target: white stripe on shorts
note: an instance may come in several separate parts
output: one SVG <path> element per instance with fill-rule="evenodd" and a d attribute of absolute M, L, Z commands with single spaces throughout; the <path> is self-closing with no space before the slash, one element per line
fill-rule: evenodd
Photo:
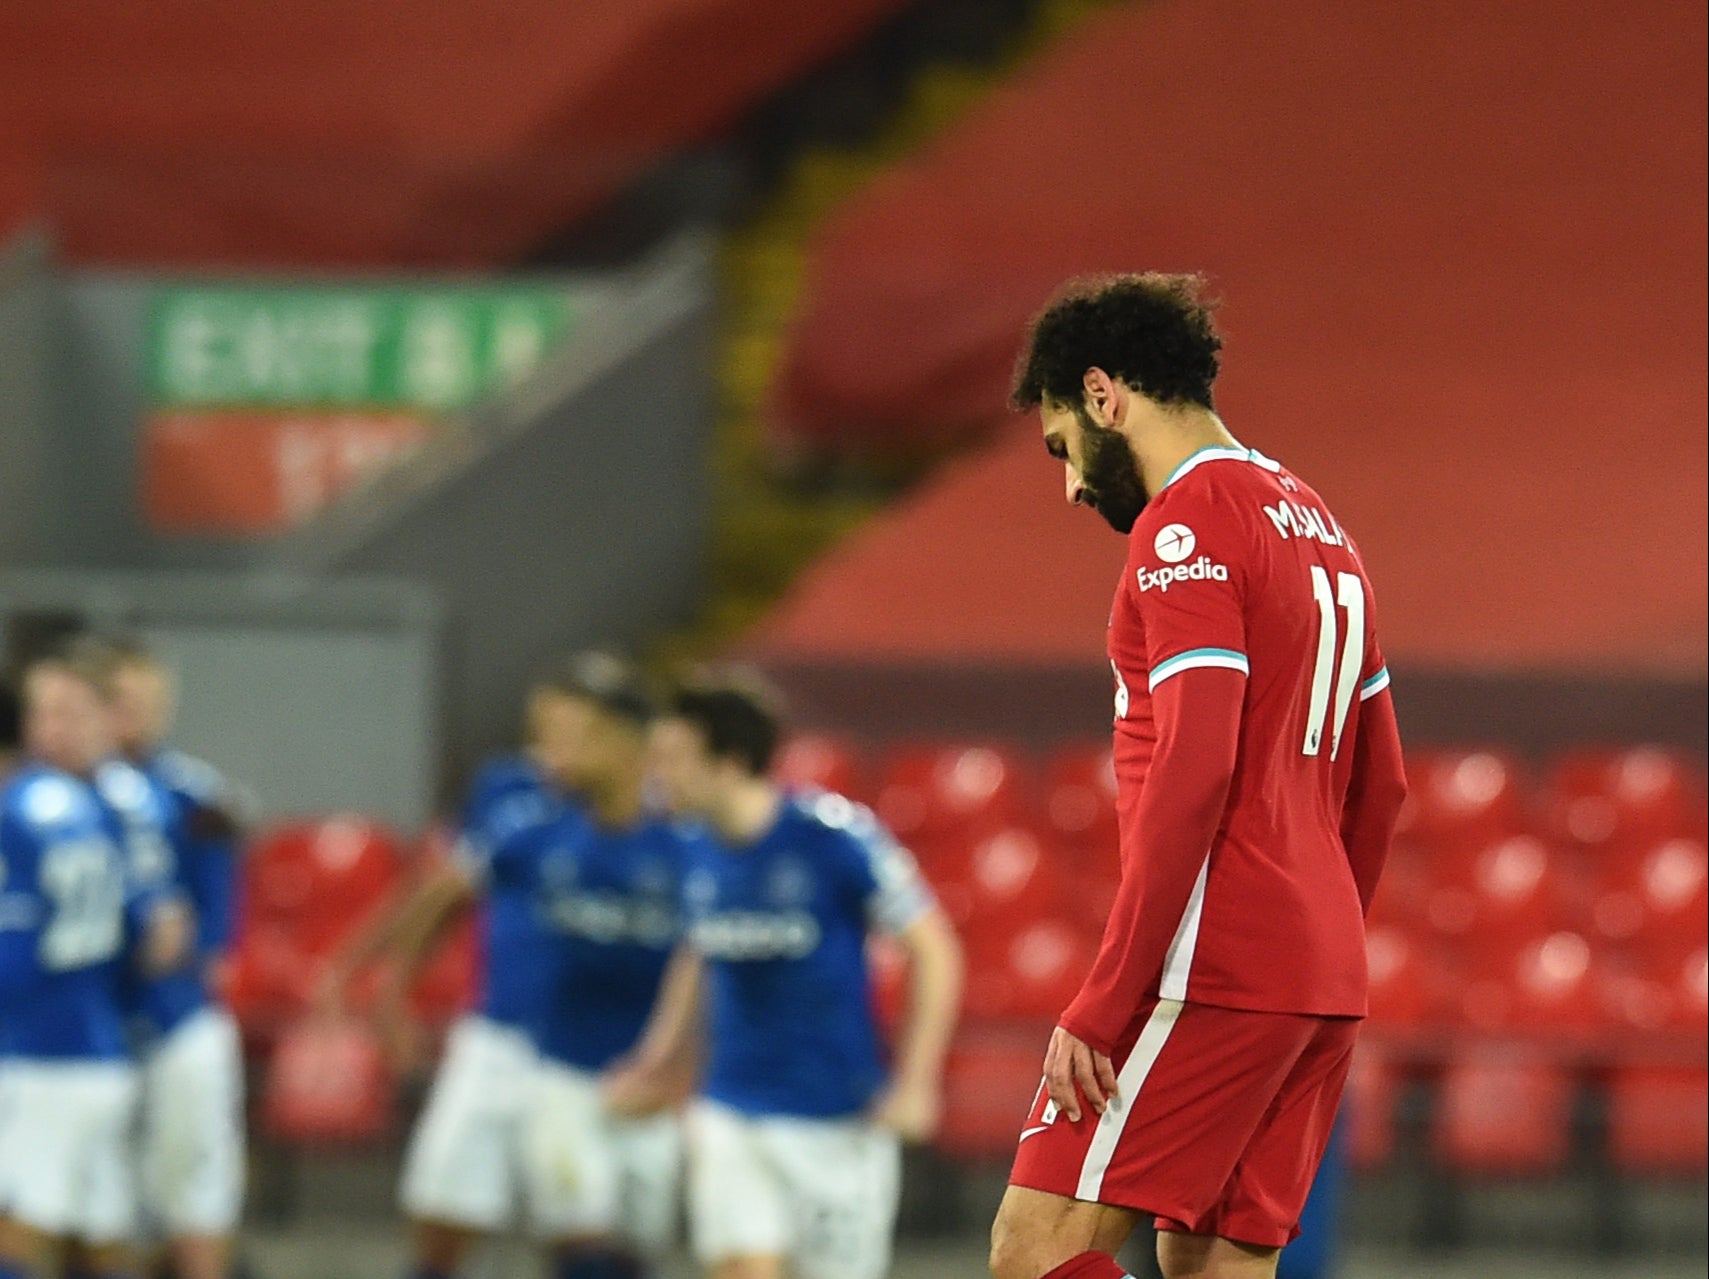
<path fill-rule="evenodd" d="M 1162 999 L 1154 1008 L 1118 1076 L 1119 1101 L 1112 1101 L 1099 1120 L 1083 1163 L 1075 1198 L 1097 1202 L 1104 1176 L 1123 1133 L 1128 1116 L 1150 1072 L 1164 1047 L 1183 1005 L 1180 1000 Z"/>

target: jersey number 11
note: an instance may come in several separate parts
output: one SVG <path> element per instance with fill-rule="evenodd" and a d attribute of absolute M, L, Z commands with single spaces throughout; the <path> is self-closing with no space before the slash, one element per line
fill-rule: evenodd
<path fill-rule="evenodd" d="M 1314 564 L 1310 567 L 1313 595 L 1319 610 L 1319 627 L 1303 746 L 1305 756 L 1319 756 L 1333 687 L 1334 717 L 1330 748 L 1331 761 L 1337 757 L 1345 725 L 1362 670 L 1365 635 L 1365 600 L 1363 583 L 1357 574 L 1338 572 L 1333 589 L 1327 569 Z M 1347 614 L 1347 630 L 1338 645 L 1338 604 Z M 1336 661 L 1338 646 L 1340 650 L 1339 672 Z"/>

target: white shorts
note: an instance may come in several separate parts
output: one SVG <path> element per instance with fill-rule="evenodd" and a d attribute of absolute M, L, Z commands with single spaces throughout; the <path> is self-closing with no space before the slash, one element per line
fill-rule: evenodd
<path fill-rule="evenodd" d="M 525 1145 L 535 1220 L 555 1239 L 611 1235 L 654 1257 L 667 1250 L 674 1238 L 681 1160 L 680 1126 L 674 1113 L 633 1120 L 617 1117 L 605 1109 L 596 1076 L 558 1063 L 543 1062 L 539 1068 L 537 1090 Z"/>
<path fill-rule="evenodd" d="M 150 1225 L 173 1237 L 184 1235 L 226 1236 L 235 1230 L 241 1214 L 245 1165 L 243 1066 L 239 1030 L 232 1016 L 222 1008 L 210 1007 L 193 1014 L 150 1050 L 143 1064 L 140 1163 L 143 1208 Z"/>
<path fill-rule="evenodd" d="M 694 1252 L 704 1265 L 739 1256 L 784 1257 L 796 1279 L 882 1279 L 889 1269 L 900 1187 L 900 1142 L 894 1134 L 866 1120 L 818 1120 L 776 1116 L 752 1117 L 705 1099 L 693 1103 L 688 1116 L 689 1202 Z"/>
<path fill-rule="evenodd" d="M 470 1015 L 453 1026 L 431 1093 L 410 1141 L 403 1172 L 401 1199 L 405 1212 L 414 1219 L 442 1222 L 476 1231 L 493 1232 L 510 1225 L 525 1197 L 531 1209 L 539 1198 L 524 1185 L 523 1135 L 533 1120 L 527 1109 L 537 1083 L 539 1061 L 534 1045 L 523 1032 Z"/>
<path fill-rule="evenodd" d="M 11 1218 L 44 1234 L 100 1245 L 129 1241 L 136 1228 L 136 1207 L 130 1145 L 138 1092 L 136 1073 L 128 1063 L 30 1060 L 12 1059 L 0 1065 L 0 1205 Z"/>

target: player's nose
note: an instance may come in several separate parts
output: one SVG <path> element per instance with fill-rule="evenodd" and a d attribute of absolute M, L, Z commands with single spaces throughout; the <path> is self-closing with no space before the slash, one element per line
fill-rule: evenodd
<path fill-rule="evenodd" d="M 1065 498 L 1072 505 L 1082 504 L 1084 491 L 1084 483 L 1076 473 L 1072 465 L 1065 463 Z"/>

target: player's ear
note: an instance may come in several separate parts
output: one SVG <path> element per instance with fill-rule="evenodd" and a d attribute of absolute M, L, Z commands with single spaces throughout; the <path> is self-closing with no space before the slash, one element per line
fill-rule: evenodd
<path fill-rule="evenodd" d="M 1083 376 L 1083 387 L 1086 406 L 1094 420 L 1100 425 L 1106 427 L 1113 425 L 1117 406 L 1117 386 L 1104 370 L 1094 366 L 1087 369 Z"/>

